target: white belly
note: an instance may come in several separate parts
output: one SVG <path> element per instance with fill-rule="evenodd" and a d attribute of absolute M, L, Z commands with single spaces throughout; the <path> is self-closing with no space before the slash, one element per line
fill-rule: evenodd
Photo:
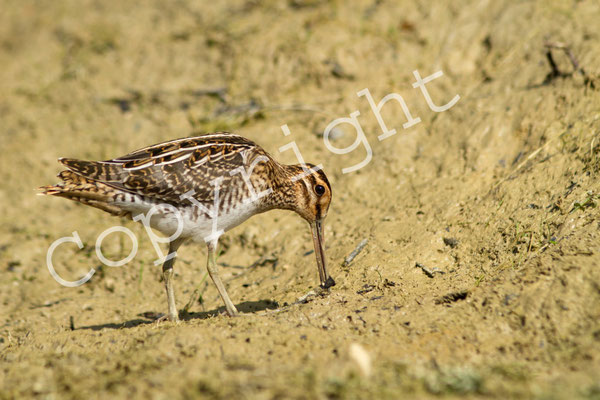
<path fill-rule="evenodd" d="M 182 208 L 177 208 L 168 204 L 158 204 L 138 198 L 134 200 L 114 203 L 127 211 L 131 212 L 134 220 L 148 225 L 174 240 L 178 238 L 190 238 L 195 241 L 202 242 L 213 240 L 222 234 L 244 222 L 259 211 L 256 202 L 243 203 L 223 213 L 213 213 L 212 207 L 207 207 L 211 214 L 211 216 L 197 206 L 187 205 Z"/>

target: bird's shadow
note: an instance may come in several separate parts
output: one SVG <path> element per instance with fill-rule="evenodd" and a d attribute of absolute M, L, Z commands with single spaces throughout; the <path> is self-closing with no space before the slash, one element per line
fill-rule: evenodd
<path fill-rule="evenodd" d="M 99 331 L 105 329 L 125 329 L 155 323 L 158 318 L 162 315 L 154 312 L 148 312 L 138 315 L 143 318 L 138 318 L 119 323 L 109 323 L 76 327 L 72 330 L 88 330 Z M 275 301 L 267 299 L 265 300 L 243 302 L 236 305 L 237 310 L 241 313 L 252 313 L 267 310 L 273 310 L 279 308 L 279 304 Z M 226 308 L 222 306 L 216 309 L 199 312 L 189 312 L 184 314 L 180 313 L 180 320 L 187 321 L 197 319 L 205 319 L 217 316 L 226 312 Z"/>

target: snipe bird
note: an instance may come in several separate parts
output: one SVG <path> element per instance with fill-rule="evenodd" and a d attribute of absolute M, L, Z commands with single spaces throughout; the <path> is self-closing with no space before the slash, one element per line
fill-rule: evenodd
<path fill-rule="evenodd" d="M 275 209 L 293 210 L 308 222 L 311 227 L 321 287 L 328 288 L 336 284 L 327 272 L 323 238 L 323 221 L 327 214 L 332 197 L 331 187 L 324 172 L 310 164 L 282 165 L 257 144 L 239 135 L 221 132 L 200 136 L 171 140 L 140 149 L 121 157 L 105 161 L 86 161 L 62 157 L 58 161 L 68 169 L 57 174 L 62 182 L 40 188 L 43 194 L 59 196 L 100 209 L 114 215 L 140 220 L 140 216 L 148 216 L 149 225 L 170 238 L 180 232 L 169 244 L 169 253 L 175 254 L 182 243 L 188 240 L 206 243 L 208 248 L 207 269 L 223 300 L 228 314 L 234 316 L 237 312 L 219 276 L 215 257 L 219 236 L 256 214 Z M 168 303 L 168 319 L 178 321 L 173 286 L 174 257 L 165 261 L 162 268 Z"/>

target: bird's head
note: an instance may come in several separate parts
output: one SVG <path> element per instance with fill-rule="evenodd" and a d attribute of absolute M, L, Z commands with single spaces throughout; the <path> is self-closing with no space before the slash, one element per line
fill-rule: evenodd
<path fill-rule="evenodd" d="M 319 272 L 321 287 L 327 288 L 335 285 L 335 281 L 328 275 L 326 268 L 326 260 L 324 251 L 323 228 L 323 222 L 327 214 L 332 197 L 331 187 L 327 178 L 322 169 L 317 170 L 313 164 L 293 165 L 294 173 L 291 178 L 295 194 L 295 200 L 292 209 L 309 223 L 311 228 Z"/>

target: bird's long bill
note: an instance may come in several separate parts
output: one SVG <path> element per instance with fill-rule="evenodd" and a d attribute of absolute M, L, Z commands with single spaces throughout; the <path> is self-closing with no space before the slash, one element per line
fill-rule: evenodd
<path fill-rule="evenodd" d="M 322 225 L 322 220 L 317 220 L 311 223 L 311 227 L 316 256 L 320 279 L 320 286 L 325 289 L 335 285 L 335 281 L 328 274 L 326 268 L 326 262 L 324 250 L 324 245 Z"/>

